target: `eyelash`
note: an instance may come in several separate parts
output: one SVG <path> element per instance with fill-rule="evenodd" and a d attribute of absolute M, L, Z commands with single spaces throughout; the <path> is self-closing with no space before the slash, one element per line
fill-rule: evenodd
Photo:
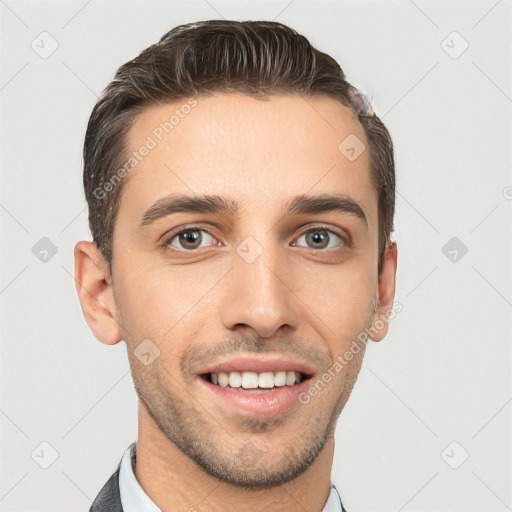
<path fill-rule="evenodd" d="M 337 237 L 341 240 L 342 244 L 338 247 L 327 249 L 327 248 L 315 250 L 314 248 L 304 247 L 316 251 L 324 252 L 326 251 L 336 249 L 341 249 L 344 247 L 351 247 L 350 237 L 341 234 L 334 231 L 326 226 L 315 226 L 308 229 L 300 234 L 296 241 L 305 235 L 311 232 L 324 231 Z M 193 225 L 182 229 L 179 231 L 171 233 L 161 244 L 163 248 L 172 247 L 171 244 L 174 239 L 183 233 L 204 231 L 215 240 L 216 240 L 215 236 L 204 226 L 200 225 Z M 197 252 L 201 249 L 193 249 L 189 250 L 183 249 L 172 248 L 179 252 L 192 253 Z"/>

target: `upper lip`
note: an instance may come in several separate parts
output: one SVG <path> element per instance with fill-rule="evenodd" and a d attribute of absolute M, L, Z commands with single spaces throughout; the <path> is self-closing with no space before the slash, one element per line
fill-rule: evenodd
<path fill-rule="evenodd" d="M 233 358 L 209 365 L 200 371 L 197 371 L 199 375 L 210 373 L 218 373 L 223 372 L 227 373 L 236 371 L 240 372 L 251 371 L 258 373 L 266 372 L 289 371 L 295 371 L 301 373 L 307 377 L 311 377 L 314 373 L 313 369 L 310 365 L 303 361 L 295 359 L 283 357 L 268 357 L 264 358 L 258 357 L 240 357 Z"/>

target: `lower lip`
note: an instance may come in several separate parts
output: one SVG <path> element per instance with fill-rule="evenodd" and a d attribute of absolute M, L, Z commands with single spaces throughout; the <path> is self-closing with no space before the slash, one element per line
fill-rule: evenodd
<path fill-rule="evenodd" d="M 308 389 L 310 379 L 306 379 L 300 383 L 290 386 L 277 387 L 266 390 L 251 391 L 238 388 L 223 387 L 212 383 L 200 377 L 197 377 L 205 389 L 220 407 L 225 408 L 225 406 L 231 407 L 237 411 L 242 410 L 260 415 L 277 415 L 288 411 L 301 404 L 299 400 L 298 395 Z"/>

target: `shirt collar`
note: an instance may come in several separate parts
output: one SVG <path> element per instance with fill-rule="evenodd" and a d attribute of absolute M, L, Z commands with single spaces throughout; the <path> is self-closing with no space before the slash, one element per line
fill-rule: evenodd
<path fill-rule="evenodd" d="M 162 512 L 147 495 L 138 482 L 134 474 L 135 460 L 135 452 L 136 444 L 134 441 L 125 451 L 119 464 L 119 483 L 121 503 L 124 512 Z M 335 486 L 331 481 L 330 493 L 322 512 L 344 512 L 342 505 L 341 499 Z"/>
<path fill-rule="evenodd" d="M 120 496 L 122 507 L 124 512 L 162 512 L 147 495 L 138 482 L 134 474 L 135 460 L 135 453 L 136 443 L 134 442 L 126 449 L 120 461 L 119 482 Z"/>

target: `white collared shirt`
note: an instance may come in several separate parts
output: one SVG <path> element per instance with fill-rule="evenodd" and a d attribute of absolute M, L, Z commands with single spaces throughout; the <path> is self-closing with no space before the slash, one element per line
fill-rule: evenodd
<path fill-rule="evenodd" d="M 162 512 L 147 495 L 138 483 L 134 473 L 133 468 L 135 453 L 135 442 L 125 450 L 120 462 L 119 483 L 121 503 L 124 512 Z M 334 484 L 331 481 L 330 493 L 322 512 L 343 512 L 341 499 Z"/>

